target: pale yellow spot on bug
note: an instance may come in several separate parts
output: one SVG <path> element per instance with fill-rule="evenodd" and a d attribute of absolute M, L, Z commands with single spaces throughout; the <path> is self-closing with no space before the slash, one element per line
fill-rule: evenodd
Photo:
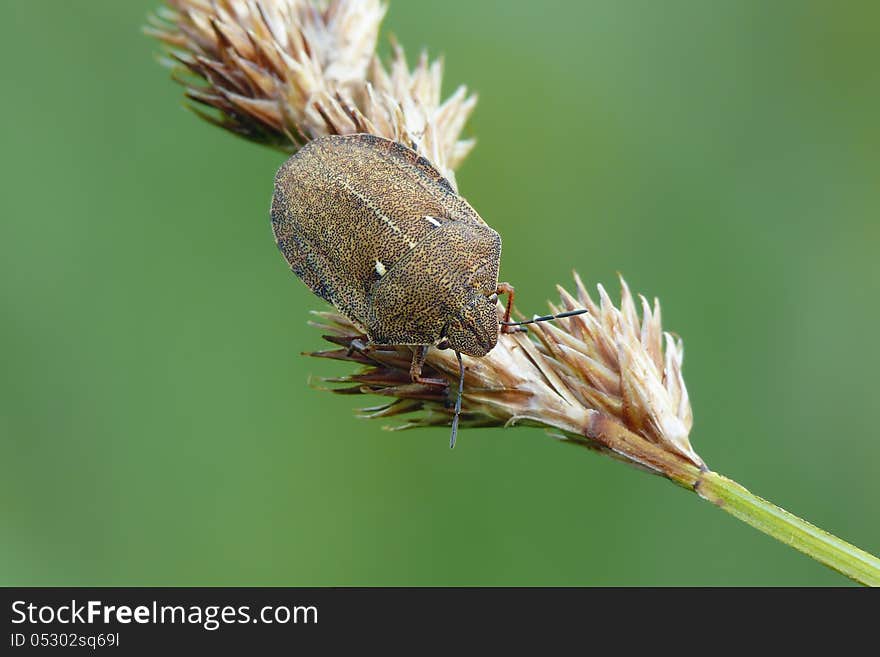
<path fill-rule="evenodd" d="M 377 259 L 376 261 L 375 268 L 377 273 L 380 277 L 385 275 L 387 270 L 383 263 Z"/>
<path fill-rule="evenodd" d="M 440 227 L 440 222 L 432 216 L 427 216 L 427 214 L 424 218 L 430 223 L 434 225 L 436 227 Z"/>

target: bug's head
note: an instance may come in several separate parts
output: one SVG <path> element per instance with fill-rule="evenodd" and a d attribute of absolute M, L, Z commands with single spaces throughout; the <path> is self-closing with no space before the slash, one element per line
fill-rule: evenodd
<path fill-rule="evenodd" d="M 482 357 L 494 348 L 497 342 L 499 329 L 497 303 L 497 294 L 488 295 L 473 289 L 468 295 L 467 301 L 459 312 L 455 314 L 446 327 L 443 345 L 454 350 L 473 357 Z"/>

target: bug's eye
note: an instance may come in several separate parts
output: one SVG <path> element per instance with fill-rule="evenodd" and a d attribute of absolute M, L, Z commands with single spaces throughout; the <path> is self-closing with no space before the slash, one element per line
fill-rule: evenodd
<path fill-rule="evenodd" d="M 494 303 L 497 302 L 498 297 L 497 293 L 493 293 L 487 297 L 489 301 Z"/>

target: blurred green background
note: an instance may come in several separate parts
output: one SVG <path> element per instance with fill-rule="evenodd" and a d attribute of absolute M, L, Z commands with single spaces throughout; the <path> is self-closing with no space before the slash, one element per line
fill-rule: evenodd
<path fill-rule="evenodd" d="M 341 373 L 343 366 L 298 355 L 323 344 L 305 320 L 321 303 L 288 271 L 272 241 L 267 212 L 278 154 L 233 138 L 182 111 L 181 91 L 153 59 L 158 47 L 138 31 L 158 0 L 92 1 L 6 0 L 0 45 L 3 73 L 0 253 L 0 583 L 8 585 L 839 585 L 847 581 L 664 481 L 548 438 L 538 429 L 465 430 L 451 452 L 446 428 L 392 434 L 352 416 L 357 400 L 310 389 L 308 377 Z M 481 98 L 469 130 L 480 142 L 457 176 L 464 195 L 504 237 L 503 277 L 516 284 L 521 309 L 539 312 L 572 268 L 616 291 L 615 271 L 623 272 L 634 289 L 662 299 L 665 324 L 686 339 L 685 373 L 697 418 L 691 441 L 712 468 L 867 550 L 880 552 L 880 442 L 877 431 L 880 294 L 880 3 L 790 2 L 553 2 L 446 0 L 442 3 L 395 0 L 384 25 L 415 55 L 422 45 L 447 56 L 447 90 L 466 82 Z"/>

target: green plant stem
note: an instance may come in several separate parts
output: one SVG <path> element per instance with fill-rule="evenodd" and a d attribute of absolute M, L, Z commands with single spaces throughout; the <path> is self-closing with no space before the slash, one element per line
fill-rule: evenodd
<path fill-rule="evenodd" d="M 737 483 L 717 473 L 710 471 L 701 474 L 694 488 L 699 495 L 744 522 L 772 537 L 792 547 L 861 584 L 871 586 L 880 586 L 880 559 L 854 546 L 765 500 L 755 495 Z"/>
<path fill-rule="evenodd" d="M 597 412 L 590 412 L 588 421 L 576 433 L 561 421 L 557 426 L 565 429 L 572 441 L 591 448 L 599 446 L 624 460 L 661 475 L 677 484 L 694 492 L 740 520 L 861 584 L 869 586 L 880 586 L 880 559 L 854 546 L 765 500 L 755 495 L 739 484 L 715 472 L 702 468 L 676 454 L 633 433 L 617 422 Z"/>

